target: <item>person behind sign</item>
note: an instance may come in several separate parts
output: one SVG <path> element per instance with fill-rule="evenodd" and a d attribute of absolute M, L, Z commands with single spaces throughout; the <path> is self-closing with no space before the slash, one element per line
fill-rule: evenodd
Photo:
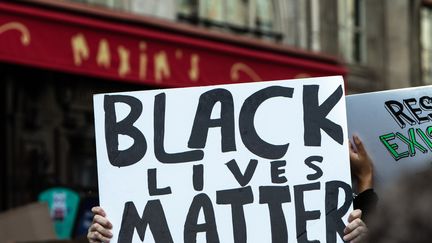
<path fill-rule="evenodd" d="M 343 237 L 344 241 L 355 242 L 361 242 L 366 239 L 368 228 L 367 228 L 364 220 L 366 220 L 373 209 L 376 205 L 377 197 L 373 189 L 373 165 L 372 161 L 368 155 L 362 142 L 358 136 L 354 135 L 353 139 L 354 145 L 350 142 L 350 161 L 353 179 L 353 181 L 357 183 L 357 195 L 355 196 L 353 201 L 355 210 L 349 215 L 348 222 L 349 222 L 344 231 L 345 236 Z M 103 242 L 109 242 L 112 236 L 111 230 L 112 226 L 111 222 L 108 220 L 105 211 L 100 207 L 98 206 L 91 209 L 94 214 L 93 224 L 89 227 L 87 237 L 90 243 Z"/>
<path fill-rule="evenodd" d="M 408 242 L 423 243 L 427 243 L 431 242 L 432 223 L 431 224 L 432 212 L 432 189 L 431 185 L 432 173 L 432 167 L 426 170 L 406 175 L 399 180 L 388 189 L 384 194 L 376 211 L 370 218 L 368 242 L 391 243 L 403 243 Z"/>

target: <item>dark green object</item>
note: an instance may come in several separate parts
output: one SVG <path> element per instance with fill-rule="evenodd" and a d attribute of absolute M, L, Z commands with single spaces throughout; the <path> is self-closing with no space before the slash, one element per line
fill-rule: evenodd
<path fill-rule="evenodd" d="M 49 208 L 52 220 L 53 220 L 56 234 L 59 239 L 70 239 L 77 213 L 79 204 L 79 195 L 75 192 L 69 189 L 65 188 L 58 187 L 46 190 L 39 194 L 39 201 L 48 203 Z"/>

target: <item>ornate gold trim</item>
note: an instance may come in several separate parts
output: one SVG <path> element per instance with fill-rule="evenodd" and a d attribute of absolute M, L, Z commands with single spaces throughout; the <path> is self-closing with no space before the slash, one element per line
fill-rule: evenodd
<path fill-rule="evenodd" d="M 252 68 L 245 64 L 240 62 L 236 62 L 238 63 L 233 64 L 231 68 L 230 75 L 232 81 L 238 81 L 239 79 L 239 72 L 242 71 L 250 77 L 254 81 L 261 81 L 263 80 Z"/>
<path fill-rule="evenodd" d="M 0 34 L 1 34 L 9 30 L 16 30 L 20 32 L 21 34 L 21 42 L 24 46 L 28 46 L 30 44 L 31 38 L 29 29 L 23 24 L 18 22 L 10 22 L 0 26 Z"/>

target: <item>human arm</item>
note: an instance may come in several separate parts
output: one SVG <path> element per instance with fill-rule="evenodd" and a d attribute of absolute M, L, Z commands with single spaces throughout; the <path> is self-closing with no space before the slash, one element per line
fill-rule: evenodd
<path fill-rule="evenodd" d="M 354 144 L 350 141 L 350 150 L 349 148 L 351 171 L 353 176 L 357 183 L 357 194 L 367 190 L 373 188 L 373 163 L 366 150 L 363 143 L 357 135 L 354 135 L 353 138 Z"/>
<path fill-rule="evenodd" d="M 106 217 L 106 213 L 104 211 L 101 207 L 97 206 L 92 208 L 92 211 L 94 215 L 92 224 L 89 228 L 88 231 L 87 238 L 89 242 L 90 243 L 109 242 L 112 237 L 111 228 L 112 230 L 112 225 Z"/>
<path fill-rule="evenodd" d="M 373 162 L 366 150 L 366 149 L 361 140 L 356 134 L 353 137 L 354 144 L 350 142 L 350 160 L 351 168 L 353 179 L 357 184 L 357 190 L 353 202 L 354 209 L 360 209 L 362 213 L 360 216 L 363 221 L 367 222 L 369 215 L 373 212 L 376 207 L 378 201 L 378 197 L 373 188 L 373 181 L 374 173 Z"/>

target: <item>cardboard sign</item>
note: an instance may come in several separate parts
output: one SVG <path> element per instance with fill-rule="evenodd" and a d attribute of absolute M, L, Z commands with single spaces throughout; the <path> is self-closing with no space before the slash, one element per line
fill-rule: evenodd
<path fill-rule="evenodd" d="M 351 193 L 343 77 L 317 78 L 201 87 L 94 95 L 94 101 L 100 202 L 113 226 L 114 242 L 221 242 L 226 243 L 305 242 L 309 239 L 324 242 L 342 242 L 344 223 L 351 209 Z"/>
<path fill-rule="evenodd" d="M 45 241 L 57 239 L 53 223 L 50 217 L 49 209 L 47 203 L 38 203 L 37 202 L 29 204 L 4 212 L 0 213 L 0 243 L 6 243 L 30 241 Z"/>
<path fill-rule="evenodd" d="M 354 134 L 358 135 L 364 143 L 367 150 L 375 165 L 375 183 L 377 187 L 382 189 L 386 186 L 391 184 L 402 173 L 420 169 L 431 164 L 432 160 L 432 97 L 430 96 L 432 92 L 432 86 L 419 87 L 347 96 L 347 110 L 350 138 Z"/>

